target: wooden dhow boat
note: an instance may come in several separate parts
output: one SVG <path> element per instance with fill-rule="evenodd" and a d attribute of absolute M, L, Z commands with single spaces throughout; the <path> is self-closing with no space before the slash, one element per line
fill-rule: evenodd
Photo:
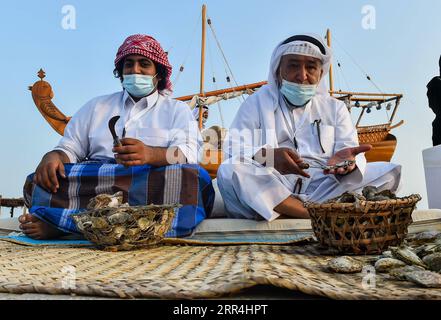
<path fill-rule="evenodd" d="M 331 64 L 329 76 L 330 95 L 345 102 L 350 113 L 355 108 L 361 109 L 356 124 L 360 144 L 367 143 L 374 147 L 365 154 L 368 162 L 379 161 L 390 161 L 396 148 L 397 140 L 395 136 L 389 132 L 393 129 L 402 125 L 404 121 L 392 124 L 403 94 L 373 93 L 357 92 L 334 90 L 333 79 L 333 68 Z M 202 119 L 203 105 L 208 107 L 223 100 L 227 100 L 246 95 L 251 95 L 268 82 L 264 81 L 245 85 L 236 85 L 229 88 L 205 92 L 204 86 L 205 66 L 206 26 L 209 26 L 230 71 L 228 63 L 217 39 L 210 19 L 206 19 L 206 5 L 202 6 L 202 32 L 200 86 L 199 93 L 175 98 L 185 102 L 192 108 L 199 108 L 199 128 L 202 129 Z M 38 74 L 39 80 L 29 87 L 34 103 L 44 118 L 58 134 L 63 135 L 65 127 L 71 118 L 63 114 L 52 101 L 54 93 L 50 84 L 45 79 L 45 73 L 41 68 Z M 209 173 L 212 178 L 216 177 L 217 170 L 223 159 L 223 155 L 220 142 L 217 148 L 204 149 L 201 164 Z M 385 123 L 361 126 L 361 121 L 372 109 L 379 110 L 383 108 L 388 111 L 392 110 L 392 114 Z M 331 46 L 331 34 L 328 28 L 326 38 L 329 46 Z M 180 74 L 184 69 L 183 64 L 179 70 Z M 227 76 L 228 83 L 231 77 Z M 367 80 L 371 80 L 368 75 Z"/>

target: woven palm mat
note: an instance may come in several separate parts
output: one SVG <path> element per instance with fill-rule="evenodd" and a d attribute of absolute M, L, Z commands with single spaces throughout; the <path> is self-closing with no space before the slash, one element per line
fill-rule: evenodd
<path fill-rule="evenodd" d="M 211 298 L 233 294 L 243 289 L 259 284 L 271 285 L 300 291 L 307 294 L 329 297 L 335 299 L 441 299 L 441 289 L 429 289 L 419 288 L 410 282 L 390 280 L 384 274 L 377 274 L 374 288 L 363 288 L 363 273 L 350 275 L 329 273 L 325 267 L 331 256 L 321 255 L 316 243 L 302 246 L 259 245 L 233 246 L 161 246 L 149 249 L 126 252 L 107 252 L 84 248 L 50 248 L 28 247 L 0 241 L 0 292 L 19 293 L 69 294 L 127 298 L 176 298 L 180 299 Z M 373 256 L 359 257 L 368 261 Z"/>

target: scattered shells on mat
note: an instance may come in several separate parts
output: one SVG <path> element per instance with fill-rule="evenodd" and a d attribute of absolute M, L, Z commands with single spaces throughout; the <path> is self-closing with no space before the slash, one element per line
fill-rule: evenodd
<path fill-rule="evenodd" d="M 377 260 L 375 264 L 375 270 L 378 272 L 386 272 L 390 270 L 395 268 L 404 267 L 406 264 L 400 260 L 392 258 L 382 258 L 378 260 Z"/>
<path fill-rule="evenodd" d="M 430 270 L 437 272 L 441 272 L 441 252 L 437 252 L 426 256 L 423 258 L 423 262 L 427 265 Z"/>
<path fill-rule="evenodd" d="M 441 288 L 441 275 L 437 273 L 430 271 L 424 270 L 426 271 L 420 271 L 410 272 L 405 274 L 406 280 L 411 281 L 421 286 L 429 288 Z"/>
<path fill-rule="evenodd" d="M 414 252 L 421 258 L 423 258 L 428 255 L 438 252 L 441 247 L 440 245 L 432 244 L 424 244 L 413 249 Z"/>
<path fill-rule="evenodd" d="M 430 231 L 426 231 L 414 234 L 408 236 L 408 240 L 416 244 L 421 244 L 429 242 L 434 242 L 437 240 L 441 240 L 441 231 L 438 231 L 432 230 Z"/>
<path fill-rule="evenodd" d="M 350 257 L 346 256 L 341 256 L 343 257 L 338 257 L 333 259 L 328 262 L 328 268 L 334 272 L 339 273 L 357 273 L 362 271 L 363 265 L 361 262 Z"/>
<path fill-rule="evenodd" d="M 390 275 L 397 280 L 407 280 L 406 275 L 408 273 L 419 271 L 424 271 L 424 268 L 418 266 L 412 265 L 407 265 L 407 266 L 390 270 L 389 275 Z"/>
<path fill-rule="evenodd" d="M 394 257 L 391 251 L 389 250 L 385 250 L 387 251 L 383 251 L 381 257 L 382 258 L 394 258 Z"/>
<path fill-rule="evenodd" d="M 409 235 L 403 245 L 396 247 L 389 247 L 390 250 L 384 251 L 380 257 L 375 263 L 375 268 L 378 273 L 387 273 L 393 278 L 397 280 L 413 282 L 421 287 L 432 288 L 441 288 L 441 247 L 440 232 L 436 231 L 426 231 Z"/>
<path fill-rule="evenodd" d="M 423 262 L 409 247 L 401 246 L 399 247 L 390 247 L 390 249 L 394 257 L 410 265 L 416 265 L 425 268 L 426 266 Z"/>

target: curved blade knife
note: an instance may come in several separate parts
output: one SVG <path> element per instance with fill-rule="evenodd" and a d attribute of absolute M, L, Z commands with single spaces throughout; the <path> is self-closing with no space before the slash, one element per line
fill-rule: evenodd
<path fill-rule="evenodd" d="M 122 146 L 122 145 L 118 136 L 116 133 L 115 129 L 115 125 L 118 120 L 119 120 L 120 116 L 115 116 L 111 118 L 108 123 L 109 129 L 112 135 L 113 139 L 113 143 L 114 147 L 118 146 Z"/>

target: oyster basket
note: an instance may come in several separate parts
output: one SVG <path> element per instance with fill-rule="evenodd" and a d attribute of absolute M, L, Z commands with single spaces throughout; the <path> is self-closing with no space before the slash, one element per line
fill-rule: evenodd
<path fill-rule="evenodd" d="M 357 203 L 326 203 L 322 204 L 312 203 L 306 203 L 303 205 L 307 208 L 311 218 L 311 222 L 314 233 L 321 245 L 337 249 L 339 253 L 360 255 L 361 254 L 378 254 L 385 250 L 390 246 L 401 245 L 408 232 L 408 227 L 413 221 L 411 216 L 417 202 L 421 200 L 421 196 L 416 193 L 407 197 L 380 201 L 360 201 Z"/>
<path fill-rule="evenodd" d="M 71 215 L 76 224 L 77 228 L 81 231 L 86 239 L 96 244 L 98 248 L 108 251 L 118 251 L 129 250 L 151 246 L 159 243 L 163 240 L 166 233 L 170 228 L 177 211 L 182 205 L 144 205 L 146 206 L 109 207 L 91 210 L 76 214 Z"/>

